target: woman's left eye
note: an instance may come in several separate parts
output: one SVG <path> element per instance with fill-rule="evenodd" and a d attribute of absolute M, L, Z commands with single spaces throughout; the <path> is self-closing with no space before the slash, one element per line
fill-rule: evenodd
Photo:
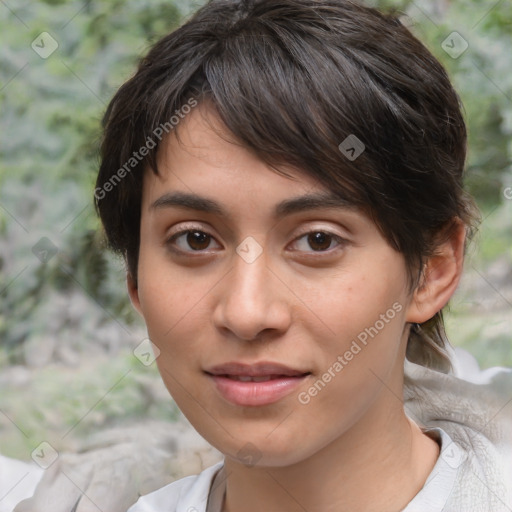
<path fill-rule="evenodd" d="M 336 242 L 339 246 L 343 246 L 345 242 L 343 238 L 339 236 L 329 232 L 320 230 L 315 230 L 304 234 L 296 239 L 294 243 L 298 243 L 300 241 L 305 239 L 305 241 L 302 245 L 304 251 L 309 252 L 304 246 L 307 245 L 312 248 L 313 248 L 313 252 L 325 252 L 332 248 L 332 242 Z"/>

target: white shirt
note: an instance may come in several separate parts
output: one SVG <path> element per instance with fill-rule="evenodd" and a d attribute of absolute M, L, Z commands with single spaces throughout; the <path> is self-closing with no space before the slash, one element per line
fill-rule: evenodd
<path fill-rule="evenodd" d="M 32 495 L 43 474 L 43 470 L 38 466 L 32 463 L 23 462 L 0 455 L 0 512 L 11 512 L 18 503 Z"/>
<path fill-rule="evenodd" d="M 440 442 L 443 455 L 439 457 L 435 466 L 423 488 L 406 507 L 402 512 L 470 512 L 474 511 L 483 512 L 489 512 L 510 511 L 504 506 L 500 508 L 488 508 L 488 503 L 473 503 L 472 508 L 465 506 L 459 506 L 453 502 L 452 496 L 456 488 L 467 485 L 466 479 L 467 473 L 468 453 L 448 436 L 442 429 L 433 429 L 428 432 Z M 159 490 L 140 498 L 136 505 L 132 506 L 127 512 L 220 512 L 225 489 L 224 463 L 221 462 L 204 470 L 200 475 L 187 477 L 174 482 Z"/>

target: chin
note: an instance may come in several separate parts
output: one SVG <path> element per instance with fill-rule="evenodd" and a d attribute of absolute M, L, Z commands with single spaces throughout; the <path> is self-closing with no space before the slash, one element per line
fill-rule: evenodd
<path fill-rule="evenodd" d="M 279 436 L 273 430 L 256 424 L 251 428 L 244 429 L 238 428 L 237 434 L 231 437 L 224 430 L 220 436 L 218 431 L 212 432 L 209 428 L 198 430 L 199 434 L 227 458 L 250 467 L 286 467 L 298 463 L 314 454 L 315 448 L 306 444 L 307 438 L 302 430 L 301 434 L 289 432 L 284 429 Z M 273 429 L 277 428 L 274 422 Z"/>

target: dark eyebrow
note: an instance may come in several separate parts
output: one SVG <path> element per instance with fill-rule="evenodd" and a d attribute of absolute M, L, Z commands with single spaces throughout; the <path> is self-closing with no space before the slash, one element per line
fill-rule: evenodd
<path fill-rule="evenodd" d="M 319 209 L 353 209 L 355 206 L 354 202 L 336 195 L 330 192 L 305 195 L 287 199 L 277 204 L 273 213 L 274 218 L 310 210 Z M 213 200 L 206 197 L 195 194 L 182 192 L 174 192 L 172 193 L 166 193 L 152 203 L 150 209 L 157 209 L 166 208 L 175 206 L 192 210 L 215 214 L 224 218 L 229 218 L 229 215 L 220 204 Z"/>

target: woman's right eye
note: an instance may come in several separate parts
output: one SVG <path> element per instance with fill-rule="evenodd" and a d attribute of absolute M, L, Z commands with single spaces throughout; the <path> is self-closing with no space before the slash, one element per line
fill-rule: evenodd
<path fill-rule="evenodd" d="M 212 235 L 202 230 L 195 228 L 189 228 L 180 231 L 174 234 L 167 239 L 166 244 L 172 251 L 185 254 L 205 252 L 210 244 L 211 240 L 214 240 Z"/>

